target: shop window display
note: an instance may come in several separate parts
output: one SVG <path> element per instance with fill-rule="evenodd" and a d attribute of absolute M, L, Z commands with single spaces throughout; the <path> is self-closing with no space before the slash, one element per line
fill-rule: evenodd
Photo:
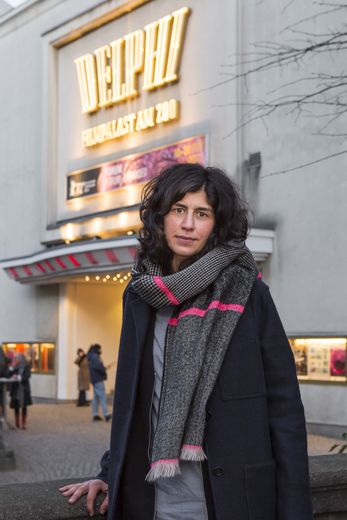
<path fill-rule="evenodd" d="M 53 374 L 55 371 L 55 344 L 46 342 L 44 343 L 3 343 L 3 347 L 6 354 L 10 359 L 13 357 L 15 352 L 23 353 L 29 362 L 31 362 L 31 367 L 32 373 L 45 374 Z"/>
<path fill-rule="evenodd" d="M 316 338 L 288 338 L 295 358 L 298 379 L 306 381 L 347 382 L 346 363 L 347 337 L 318 337 Z"/>

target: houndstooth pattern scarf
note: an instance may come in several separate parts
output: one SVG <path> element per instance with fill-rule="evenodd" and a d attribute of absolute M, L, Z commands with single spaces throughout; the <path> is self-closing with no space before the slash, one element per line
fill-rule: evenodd
<path fill-rule="evenodd" d="M 202 445 L 205 427 L 205 407 L 216 381 L 225 354 L 239 319 L 245 307 L 258 271 L 252 255 L 243 243 L 235 242 L 230 245 L 216 248 L 211 251 L 181 271 L 164 276 L 160 266 L 152 263 L 147 258 L 143 261 L 141 271 L 134 267 L 132 285 L 135 290 L 145 301 L 156 309 L 171 305 L 175 306 L 173 317 L 169 320 L 166 338 L 164 371 L 158 422 L 153 438 L 151 458 L 151 467 L 146 479 L 151 482 L 160 477 L 170 477 L 180 473 L 179 460 L 201 461 L 205 458 Z"/>

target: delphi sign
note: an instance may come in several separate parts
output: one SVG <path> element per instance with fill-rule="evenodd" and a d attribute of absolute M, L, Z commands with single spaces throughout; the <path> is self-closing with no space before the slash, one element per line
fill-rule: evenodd
<path fill-rule="evenodd" d="M 189 7 L 184 7 L 145 26 L 143 30 L 136 30 L 97 49 L 92 53 L 85 54 L 75 60 L 81 97 L 82 113 L 86 114 L 95 112 L 104 107 L 118 104 L 140 95 L 140 90 L 147 91 L 162 87 L 178 80 L 178 74 L 186 25 L 190 11 Z M 83 131 L 82 138 L 84 146 L 90 146 L 134 132 L 142 130 L 177 118 L 178 112 L 178 102 L 172 99 L 168 100 L 167 115 L 163 117 L 163 107 L 153 106 L 144 111 L 132 114 Z M 143 78 L 141 88 L 139 84 L 139 78 L 141 74 Z"/>

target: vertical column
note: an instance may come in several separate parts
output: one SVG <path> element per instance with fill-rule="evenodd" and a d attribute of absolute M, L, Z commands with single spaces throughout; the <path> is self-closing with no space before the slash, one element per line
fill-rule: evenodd
<path fill-rule="evenodd" d="M 74 362 L 76 355 L 76 314 L 77 310 L 76 305 L 76 284 L 61 284 L 59 290 L 59 318 L 58 341 L 58 366 L 57 389 L 57 395 L 58 399 L 76 399 L 77 395 L 77 370 Z"/>

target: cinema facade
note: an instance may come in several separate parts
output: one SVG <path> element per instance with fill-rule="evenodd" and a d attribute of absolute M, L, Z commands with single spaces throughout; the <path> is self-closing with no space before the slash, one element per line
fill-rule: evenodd
<path fill-rule="evenodd" d="M 327 227 L 318 216 L 318 200 L 324 196 L 324 185 L 317 189 L 315 201 L 308 198 L 308 179 L 293 177 L 261 181 L 260 172 L 278 167 L 278 151 L 287 159 L 291 152 L 283 150 L 278 134 L 267 139 L 259 129 L 229 135 L 240 117 L 238 100 L 244 96 L 239 84 L 222 81 L 222 67 L 243 45 L 242 28 L 257 32 L 254 14 L 248 13 L 240 1 L 220 0 L 216 3 L 198 0 L 129 0 L 107 1 L 77 0 L 69 5 L 61 0 L 31 1 L 0 18 L 1 64 L 7 75 L 1 88 L 4 101 L 1 119 L 4 138 L 0 144 L 3 158 L 1 221 L 1 283 L 0 339 L 7 352 L 22 351 L 33 361 L 32 387 L 34 396 L 62 400 L 76 398 L 76 368 L 74 361 L 77 348 L 87 349 L 92 342 L 102 344 L 104 362 L 111 365 L 106 390 L 113 390 L 122 310 L 122 297 L 137 250 L 138 209 L 142 187 L 166 165 L 186 161 L 220 166 L 236 179 L 255 213 L 248 243 L 272 291 L 294 351 L 308 420 L 313 423 L 347 425 L 346 368 L 346 321 L 331 306 L 328 314 L 317 297 L 323 290 L 320 278 L 327 260 L 326 252 L 319 249 L 315 226 Z M 298 219 L 298 208 L 304 207 L 314 218 Z M 312 252 L 308 251 L 305 237 L 310 237 Z M 316 260 L 313 277 L 311 253 Z M 331 304 L 333 294 L 324 294 Z"/>

